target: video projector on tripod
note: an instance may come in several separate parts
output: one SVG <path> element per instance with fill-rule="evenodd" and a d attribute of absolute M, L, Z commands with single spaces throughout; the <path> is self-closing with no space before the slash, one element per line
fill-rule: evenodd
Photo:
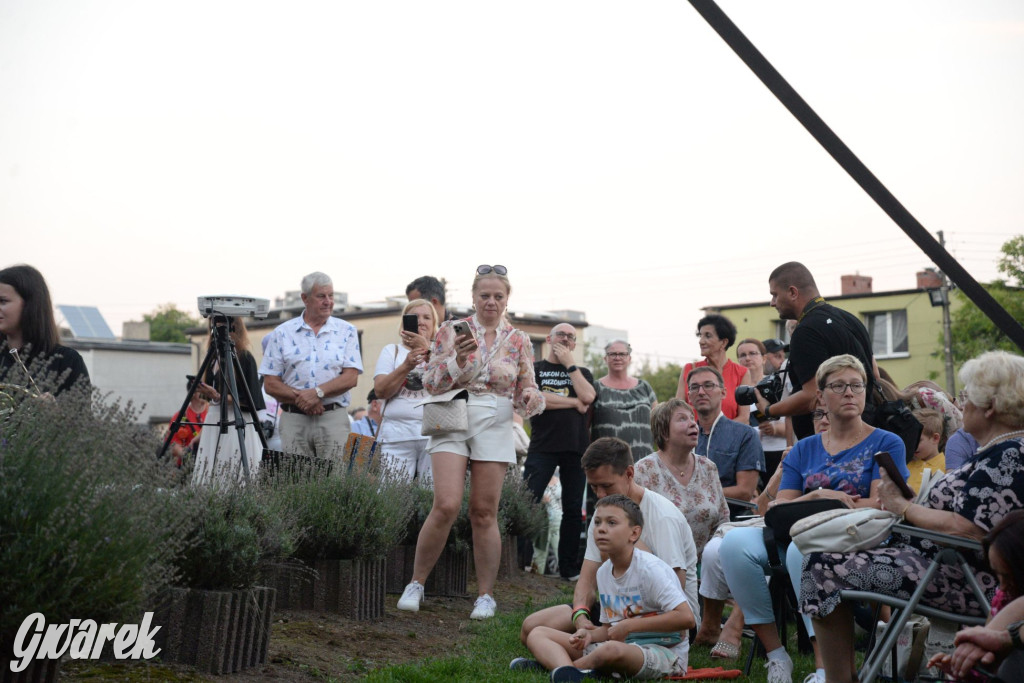
<path fill-rule="evenodd" d="M 222 295 L 208 295 L 198 297 L 198 309 L 204 318 L 208 318 L 212 315 L 216 314 L 228 316 L 247 316 L 259 319 L 264 319 L 268 317 L 269 309 L 269 299 L 240 296 Z"/>

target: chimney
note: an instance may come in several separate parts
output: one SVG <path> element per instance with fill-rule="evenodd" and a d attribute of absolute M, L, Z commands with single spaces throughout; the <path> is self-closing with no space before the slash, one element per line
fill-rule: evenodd
<path fill-rule="evenodd" d="M 936 289 L 941 287 L 942 281 L 941 277 L 935 268 L 929 267 L 921 271 L 917 272 L 916 276 L 917 280 L 917 288 L 922 290 L 931 289 Z"/>
<path fill-rule="evenodd" d="M 122 326 L 123 331 L 122 334 L 122 340 L 143 340 L 148 341 L 150 338 L 150 323 L 143 321 L 125 321 Z"/>
<path fill-rule="evenodd" d="M 872 278 L 868 276 L 863 276 L 859 275 L 845 275 L 841 276 L 841 295 L 851 295 L 868 294 L 872 293 Z"/>

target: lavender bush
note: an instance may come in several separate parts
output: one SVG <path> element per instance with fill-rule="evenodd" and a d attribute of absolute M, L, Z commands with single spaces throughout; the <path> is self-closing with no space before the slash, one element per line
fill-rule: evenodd
<path fill-rule="evenodd" d="M 88 618 L 100 621 L 135 621 L 149 600 L 175 577 L 174 559 L 182 550 L 196 509 L 178 487 L 176 469 L 155 460 L 156 438 L 136 426 L 136 411 L 129 405 L 114 403 L 78 387 L 61 395 L 60 399 L 28 398 L 13 402 L 0 420 L 0 572 L 0 641 L 9 642 L 26 615 L 41 611 L 49 622 L 65 622 L 72 618 Z"/>

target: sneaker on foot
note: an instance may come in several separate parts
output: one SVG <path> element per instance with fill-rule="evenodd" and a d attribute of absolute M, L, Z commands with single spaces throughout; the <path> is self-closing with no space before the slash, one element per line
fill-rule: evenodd
<path fill-rule="evenodd" d="M 792 660 L 769 660 L 766 665 L 767 673 L 767 683 L 792 683 L 792 675 L 793 665 Z"/>
<path fill-rule="evenodd" d="M 509 669 L 513 671 L 543 671 L 546 669 L 539 662 L 533 659 L 522 657 L 517 657 L 510 662 Z"/>
<path fill-rule="evenodd" d="M 411 611 L 415 612 L 419 610 L 424 594 L 424 587 L 416 581 L 409 583 L 405 588 L 402 595 L 397 604 L 399 610 Z"/>
<path fill-rule="evenodd" d="M 819 676 L 817 672 L 813 672 L 804 679 L 803 683 L 826 683 L 824 676 Z"/>
<path fill-rule="evenodd" d="M 496 601 L 488 594 L 478 597 L 474 604 L 474 608 L 469 619 L 480 620 L 491 618 L 494 616 L 496 608 Z"/>
<path fill-rule="evenodd" d="M 560 666 L 551 671 L 550 680 L 553 683 L 574 683 L 586 680 L 591 678 L 592 670 L 585 670 L 579 669 L 573 666 Z"/>
<path fill-rule="evenodd" d="M 567 582 L 574 583 L 578 581 L 580 577 L 580 573 L 576 573 L 571 575 L 561 575 L 561 578 Z"/>

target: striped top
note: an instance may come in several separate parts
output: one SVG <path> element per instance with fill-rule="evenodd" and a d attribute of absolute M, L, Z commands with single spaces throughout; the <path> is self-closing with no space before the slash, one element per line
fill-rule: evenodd
<path fill-rule="evenodd" d="M 609 387 L 599 381 L 595 382 L 597 392 L 592 427 L 592 438 L 615 437 L 623 440 L 629 445 L 635 462 L 653 452 L 653 440 L 650 423 L 652 405 L 658 400 L 651 384 L 640 378 L 637 385 L 631 389 L 617 389 Z"/>

